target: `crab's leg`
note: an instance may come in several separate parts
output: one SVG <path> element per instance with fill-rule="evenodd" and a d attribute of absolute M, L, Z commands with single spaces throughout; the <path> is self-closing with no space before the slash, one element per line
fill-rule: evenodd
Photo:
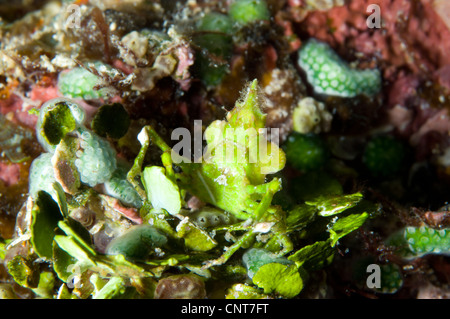
<path fill-rule="evenodd" d="M 211 230 L 218 232 L 219 231 L 227 231 L 231 232 L 236 231 L 247 231 L 251 229 L 252 227 L 253 226 L 246 221 L 244 221 L 235 224 L 229 225 L 223 225 L 215 227 Z"/>
<path fill-rule="evenodd" d="M 293 250 L 293 244 L 287 234 L 285 220 L 283 215 L 281 209 L 273 206 L 268 209 L 268 213 L 267 218 L 275 220 L 274 226 L 271 230 L 274 236 L 264 245 L 264 248 L 274 252 L 277 251 L 277 255 L 281 256 Z M 283 248 L 280 251 L 280 246 Z"/>
<path fill-rule="evenodd" d="M 172 152 L 172 150 L 168 145 L 151 126 L 146 126 L 147 133 L 150 138 L 151 141 L 159 148 L 163 151 L 163 155 L 162 153 L 161 158 L 162 163 L 166 170 L 166 173 L 169 178 L 174 179 L 175 177 L 175 173 L 173 169 Z"/>
<path fill-rule="evenodd" d="M 256 235 L 261 232 L 259 228 L 254 227 L 246 233 L 237 240 L 234 244 L 227 248 L 226 252 L 222 254 L 219 258 L 206 262 L 203 268 L 208 268 L 212 266 L 222 265 L 240 248 L 246 245 L 249 241 L 253 240 Z M 260 221 L 263 216 L 265 212 L 267 212 L 271 204 L 272 199 L 274 195 L 279 189 L 280 185 L 280 181 L 278 179 L 274 179 L 266 185 L 266 192 L 255 210 L 255 218 L 254 218 L 256 222 Z"/>
<path fill-rule="evenodd" d="M 240 247 L 244 246 L 247 242 L 251 240 L 255 237 L 257 233 L 252 230 L 250 230 L 242 236 L 234 244 L 227 248 L 226 252 L 223 254 L 218 258 L 214 260 L 207 261 L 202 268 L 206 269 L 212 266 L 216 266 L 224 264 Z"/>
<path fill-rule="evenodd" d="M 255 186 L 253 186 L 252 193 L 263 194 L 263 198 L 258 205 L 253 214 L 256 221 L 260 221 L 265 213 L 267 212 L 271 204 L 273 197 L 281 188 L 281 181 L 279 178 L 275 178 L 268 183 Z"/>
<path fill-rule="evenodd" d="M 283 216 L 281 216 L 281 212 L 276 207 L 270 206 L 274 195 L 277 192 L 281 189 L 281 179 L 276 178 L 267 184 L 262 184 L 267 186 L 267 190 L 266 194 L 260 203 L 258 207 L 255 212 L 256 221 L 270 221 L 270 219 L 274 219 L 278 221 L 274 223 L 274 228 L 270 231 L 275 235 L 269 242 L 269 243 L 275 240 L 284 248 L 280 251 L 279 255 L 283 255 L 289 252 L 293 249 L 293 245 L 286 233 L 285 224 Z"/>
<path fill-rule="evenodd" d="M 272 237 L 273 241 L 272 240 L 267 243 L 270 244 L 274 244 L 273 240 L 274 241 L 275 241 L 283 247 L 283 249 L 277 253 L 276 254 L 280 256 L 282 256 L 292 251 L 294 247 L 292 242 L 285 232 L 281 232 L 280 233 L 276 233 L 274 237 Z M 265 247 L 266 249 L 270 250 L 267 244 Z"/>
<path fill-rule="evenodd" d="M 146 200 L 147 196 L 145 192 L 142 188 L 138 181 L 137 177 L 141 175 L 143 162 L 147 151 L 150 144 L 150 138 L 147 130 L 147 126 L 141 130 L 138 136 L 141 146 L 140 150 L 134 161 L 133 165 L 127 174 L 127 180 L 131 183 L 142 199 Z"/>
<path fill-rule="evenodd" d="M 146 194 L 140 185 L 137 177 L 141 175 L 144 159 L 151 142 L 152 142 L 163 151 L 161 158 L 162 162 L 166 169 L 166 172 L 169 178 L 174 177 L 174 172 L 172 166 L 171 153 L 171 149 L 163 140 L 151 126 L 145 126 L 138 135 L 138 139 L 141 143 L 141 147 L 132 167 L 127 175 L 127 179 L 133 186 L 141 197 L 141 198 L 146 199 Z"/>

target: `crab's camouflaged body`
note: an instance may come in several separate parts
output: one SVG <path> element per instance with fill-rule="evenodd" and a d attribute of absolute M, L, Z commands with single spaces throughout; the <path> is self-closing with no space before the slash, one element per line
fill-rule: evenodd
<path fill-rule="evenodd" d="M 234 109 L 228 113 L 226 120 L 218 120 L 214 122 L 206 129 L 205 134 L 207 145 L 207 151 L 204 155 L 202 163 L 184 164 L 181 168 L 189 175 L 181 178 L 182 186 L 204 201 L 231 213 L 239 219 L 246 219 L 253 216 L 255 210 L 267 192 L 277 192 L 281 187 L 280 180 L 276 178 L 265 184 L 266 175 L 277 172 L 285 166 L 285 154 L 275 143 L 267 141 L 264 131 L 265 123 L 265 114 L 261 113 L 256 81 L 254 81 L 249 88 L 244 100 L 237 103 Z"/>
<path fill-rule="evenodd" d="M 266 175 L 278 172 L 284 167 L 286 161 L 284 152 L 273 142 L 269 142 L 265 135 L 265 115 L 260 108 L 257 83 L 255 79 L 248 88 L 245 97 L 242 102 L 237 102 L 235 108 L 228 113 L 226 120 L 218 120 L 212 123 L 206 130 L 207 151 L 200 163 L 193 163 L 186 161 L 177 164 L 184 172 L 177 174 L 173 173 L 172 177 L 179 182 L 180 187 L 185 189 L 205 202 L 220 208 L 232 214 L 239 219 L 247 219 L 264 213 L 270 205 L 272 196 L 281 189 L 281 179 L 275 178 L 266 184 Z M 156 134 L 151 127 L 146 127 L 154 143 L 158 145 L 165 153 L 162 158 L 169 177 L 172 170 L 172 162 L 169 156 L 178 156 Z M 269 198 L 263 203 L 264 209 L 260 206 L 266 194 Z M 258 206 L 261 211 L 256 212 Z"/>

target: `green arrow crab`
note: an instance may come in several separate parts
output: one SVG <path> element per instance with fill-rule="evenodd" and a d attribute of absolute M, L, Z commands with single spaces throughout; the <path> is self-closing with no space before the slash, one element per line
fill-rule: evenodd
<path fill-rule="evenodd" d="M 216 120 L 207 127 L 204 134 L 207 144 L 206 151 L 200 161 L 191 162 L 173 151 L 163 140 L 151 126 L 145 126 L 138 137 L 141 143 L 141 148 L 133 166 L 128 173 L 128 179 L 145 200 L 146 195 L 137 181 L 142 169 L 144 156 L 151 142 L 162 150 L 161 160 L 165 168 L 167 177 L 181 188 L 205 202 L 230 213 L 242 222 L 230 226 L 228 230 L 247 231 L 217 259 L 207 262 L 205 267 L 224 264 L 240 247 L 245 247 L 256 238 L 259 233 L 268 233 L 270 239 L 264 243 L 257 244 L 272 245 L 282 255 L 292 250 L 292 244 L 286 234 L 285 217 L 280 207 L 271 204 L 274 194 L 281 189 L 281 179 L 275 177 L 267 182 L 267 175 L 275 173 L 283 169 L 286 161 L 285 155 L 275 142 L 267 140 L 265 125 L 266 116 L 261 110 L 262 97 L 259 93 L 258 82 L 254 79 L 247 88 L 243 97 L 227 115 L 225 120 Z M 174 169 L 174 164 L 180 168 L 181 172 Z"/>

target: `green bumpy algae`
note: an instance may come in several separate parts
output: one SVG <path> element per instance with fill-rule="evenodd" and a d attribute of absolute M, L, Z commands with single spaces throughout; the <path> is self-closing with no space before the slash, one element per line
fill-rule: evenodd
<path fill-rule="evenodd" d="M 440 229 L 435 229 L 425 225 L 419 226 L 408 226 L 401 229 L 392 234 L 385 240 L 385 244 L 390 247 L 395 255 L 399 257 L 404 261 L 411 261 L 425 256 L 431 254 L 437 254 L 446 256 L 450 255 L 450 232 L 448 228 Z M 405 279 L 402 268 L 399 265 L 392 263 L 380 265 L 381 275 L 380 288 L 373 288 L 374 291 L 385 294 L 393 294 L 400 290 L 404 283 Z"/>
<path fill-rule="evenodd" d="M 393 175 L 400 171 L 406 158 L 406 148 L 400 141 L 390 136 L 376 136 L 369 141 L 366 146 L 363 155 L 363 161 L 370 173 L 376 176 L 381 176 L 385 177 Z"/>
<path fill-rule="evenodd" d="M 79 130 L 79 144 L 82 150 L 76 152 L 75 165 L 80 173 L 81 181 L 86 184 L 92 187 L 98 184 L 107 182 L 111 177 L 117 167 L 116 152 L 112 147 L 109 142 L 101 138 L 93 132 L 86 130 Z"/>
<path fill-rule="evenodd" d="M 50 194 L 56 199 L 56 193 L 53 187 L 53 183 L 57 181 L 54 176 L 53 167 L 51 162 L 52 154 L 48 153 L 43 153 L 37 158 L 33 161 L 30 168 L 29 179 L 29 190 L 31 197 L 35 198 L 40 190 L 45 191 Z"/>
<path fill-rule="evenodd" d="M 427 254 L 439 254 L 450 255 L 450 230 L 447 228 L 438 230 L 427 226 L 421 225 L 423 226 L 417 227 L 410 226 L 402 229 L 389 237 L 386 242 L 387 244 L 397 248 L 396 253 L 407 259 L 411 259 L 423 256 Z"/>
<path fill-rule="evenodd" d="M 232 23 L 229 17 L 224 14 L 216 12 L 211 12 L 204 15 L 197 23 L 196 27 L 197 33 L 193 36 L 193 41 L 200 49 L 196 54 L 193 70 L 195 74 L 202 79 L 207 86 L 214 86 L 220 84 L 222 80 L 229 71 L 229 64 L 233 48 L 233 44 L 231 35 L 232 27 Z"/>
<path fill-rule="evenodd" d="M 117 166 L 116 152 L 109 142 L 88 129 L 84 126 L 85 112 L 77 103 L 65 98 L 57 98 L 47 102 L 41 107 L 36 126 L 37 139 L 48 152 L 43 154 L 33 161 L 30 170 L 30 193 L 34 196 L 39 190 L 43 190 L 55 196 L 55 192 L 52 185 L 55 181 L 60 183 L 64 189 L 70 193 L 75 192 L 81 182 L 92 187 L 96 185 L 109 181 Z"/>
<path fill-rule="evenodd" d="M 141 198 L 131 184 L 127 179 L 128 167 L 119 161 L 117 164 L 117 168 L 112 174 L 110 178 L 104 184 L 105 188 L 105 192 L 109 195 L 118 199 L 122 202 L 137 208 L 141 207 L 143 203 Z"/>
<path fill-rule="evenodd" d="M 270 19 L 270 12 L 268 8 L 266 0 L 235 0 L 230 3 L 229 9 L 229 14 L 233 21 L 236 23 L 243 25 L 258 21 Z"/>
<path fill-rule="evenodd" d="M 200 33 L 194 37 L 195 43 L 216 56 L 228 58 L 231 57 L 232 44 L 231 33 L 232 24 L 230 18 L 226 15 L 216 12 L 212 12 L 204 15 L 197 23 L 196 29 Z"/>
<path fill-rule="evenodd" d="M 362 94 L 372 96 L 378 93 L 381 88 L 381 77 L 380 73 L 377 69 L 363 70 L 353 69 L 334 52 L 327 44 L 310 38 L 299 50 L 298 65 L 305 71 L 308 81 L 312 86 L 315 93 L 320 94 L 350 98 Z"/>
<path fill-rule="evenodd" d="M 305 172 L 316 170 L 324 166 L 329 156 L 329 152 L 325 144 L 320 137 L 321 136 L 312 133 L 308 134 L 301 134 L 295 132 L 289 136 L 284 146 L 288 163 L 300 171 Z"/>
<path fill-rule="evenodd" d="M 96 91 L 95 87 L 100 84 L 100 78 L 95 74 L 82 67 L 76 67 L 68 71 L 60 73 L 58 81 L 58 88 L 62 95 L 69 98 L 79 98 L 87 100 L 103 98 L 107 96 L 107 90 L 103 88 Z M 106 68 L 108 71 L 110 67 L 98 61 L 93 63 L 94 67 L 98 69 Z"/>
<path fill-rule="evenodd" d="M 381 275 L 381 281 L 380 288 L 374 288 L 375 291 L 387 294 L 391 294 L 397 292 L 402 287 L 404 282 L 403 275 L 401 271 L 400 267 L 394 264 L 384 264 L 380 265 Z"/>

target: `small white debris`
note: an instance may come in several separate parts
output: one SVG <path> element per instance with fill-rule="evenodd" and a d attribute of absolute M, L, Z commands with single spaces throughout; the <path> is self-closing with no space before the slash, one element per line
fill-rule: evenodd
<path fill-rule="evenodd" d="M 158 247 L 157 247 L 154 249 L 156 256 L 161 257 L 165 255 L 165 252 Z"/>
<path fill-rule="evenodd" d="M 189 217 L 186 216 L 186 218 L 185 216 L 177 226 L 176 229 L 177 232 L 181 231 L 182 227 L 186 224 L 189 223 Z"/>
<path fill-rule="evenodd" d="M 264 222 L 256 224 L 253 231 L 259 233 L 265 233 L 269 232 L 272 227 L 275 223 L 273 222 Z"/>
<path fill-rule="evenodd" d="M 242 284 L 238 284 L 234 286 L 235 290 L 235 291 L 239 291 L 240 292 L 244 291 L 244 287 L 246 287 Z"/>
<path fill-rule="evenodd" d="M 57 54 L 51 61 L 51 63 L 55 66 L 60 68 L 69 69 L 73 68 L 77 65 L 73 59 L 67 56 L 61 54 Z"/>
<path fill-rule="evenodd" d="M 55 72 L 55 68 L 46 55 L 41 55 L 40 58 L 40 66 L 50 72 Z"/>
<path fill-rule="evenodd" d="M 227 179 L 226 175 L 221 175 L 214 180 L 214 181 L 220 185 L 227 186 Z"/>
<path fill-rule="evenodd" d="M 298 132 L 304 134 L 312 132 L 314 133 L 327 132 L 331 129 L 331 123 L 333 118 L 331 113 L 326 109 L 325 104 L 321 103 L 310 97 L 308 97 L 299 101 L 293 112 L 293 129 Z"/>
<path fill-rule="evenodd" d="M 145 128 L 143 128 L 138 135 L 137 138 L 139 141 L 141 145 L 143 145 L 149 141 L 149 138 Z"/>
<path fill-rule="evenodd" d="M 226 241 L 231 242 L 236 242 L 236 238 L 229 232 L 226 232 L 225 236 L 224 237 Z"/>

